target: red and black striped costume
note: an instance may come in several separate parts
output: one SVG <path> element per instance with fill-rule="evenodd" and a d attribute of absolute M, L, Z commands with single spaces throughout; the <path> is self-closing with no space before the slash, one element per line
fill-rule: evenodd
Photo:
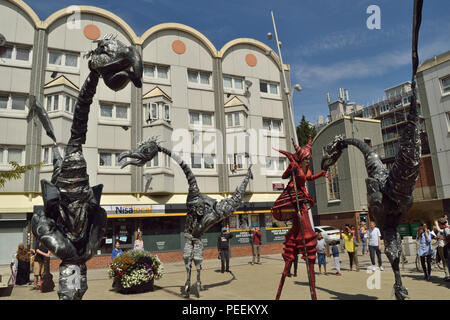
<path fill-rule="evenodd" d="M 308 209 L 313 206 L 315 202 L 307 192 L 305 184 L 307 180 L 313 180 L 326 175 L 325 170 L 318 174 L 313 175 L 309 168 L 304 172 L 300 164 L 302 160 L 311 158 L 311 139 L 305 147 L 300 148 L 293 142 L 297 154 L 292 154 L 285 151 L 277 150 L 289 158 L 290 163 L 282 177 L 284 179 L 291 177 L 288 184 L 271 209 L 273 217 L 277 220 L 282 221 L 292 220 L 293 225 L 289 233 L 285 236 L 284 251 L 282 255 L 285 262 L 285 266 L 278 291 L 276 299 L 279 299 L 286 275 L 295 257 L 295 251 L 302 253 L 304 258 L 304 251 L 303 238 L 301 233 L 299 215 L 302 222 L 307 251 L 312 290 L 315 300 L 315 282 L 314 267 L 316 256 L 316 249 L 317 239 L 309 218 Z M 292 172 L 295 172 L 295 179 L 297 190 L 297 197 L 295 195 L 294 182 L 292 178 Z M 297 198 L 298 198 L 300 210 L 299 214 L 297 214 Z"/>

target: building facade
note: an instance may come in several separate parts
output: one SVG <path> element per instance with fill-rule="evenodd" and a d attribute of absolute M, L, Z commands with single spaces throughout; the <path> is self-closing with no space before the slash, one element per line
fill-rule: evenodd
<path fill-rule="evenodd" d="M 330 179 L 318 179 L 313 182 L 311 187 L 314 191 L 314 197 L 317 201 L 316 206 L 312 209 L 316 224 L 335 227 L 341 229 L 346 224 L 359 225 L 361 221 L 368 222 L 368 210 L 366 186 L 365 180 L 367 176 L 364 158 L 361 152 L 355 146 L 350 146 L 343 151 L 338 161 L 329 170 Z M 378 145 L 382 143 L 380 120 L 344 116 L 331 122 L 321 129 L 314 139 L 312 149 L 312 163 L 315 173 L 320 171 L 323 149 L 336 135 L 341 135 L 347 138 L 355 138 L 366 142 L 371 145 Z"/>
<path fill-rule="evenodd" d="M 417 74 L 417 81 L 423 108 L 423 114 L 425 118 L 425 123 L 428 131 L 431 159 L 433 166 L 433 172 L 436 184 L 436 191 L 437 197 L 442 204 L 439 214 L 440 217 L 444 211 L 447 215 L 450 213 L 450 51 L 448 51 L 425 61 L 419 66 Z"/>
<path fill-rule="evenodd" d="M 104 184 L 102 204 L 108 214 L 107 234 L 97 254 L 102 256 L 110 254 L 115 239 L 121 240 L 123 248 L 131 248 L 137 232 L 142 232 L 145 248 L 153 252 L 182 251 L 184 239 L 183 234 L 187 185 L 185 175 L 175 162 L 161 154 L 144 167 L 127 167 L 121 170 L 118 156 L 121 152 L 136 147 L 139 142 L 156 135 L 162 145 L 179 153 L 190 165 L 203 192 L 219 200 L 231 195 L 244 177 L 250 163 L 255 178 L 250 182 L 243 206 L 226 223 L 236 235 L 234 245 L 248 245 L 248 230 L 253 226 L 260 226 L 267 242 L 281 242 L 287 226 L 271 219 L 270 208 L 286 182 L 280 178 L 286 166 L 284 156 L 274 153 L 273 148 L 293 151 L 290 141 L 293 132 L 284 87 L 282 72 L 289 73 L 289 66 L 281 64 L 275 53 L 265 44 L 253 39 L 243 38 L 231 40 L 219 50 L 200 32 L 183 24 L 165 23 L 151 27 L 139 37 L 122 18 L 104 9 L 88 6 L 74 6 L 62 9 L 41 20 L 25 2 L 18 0 L 0 0 L 0 30 L 7 40 L 0 53 L 0 170 L 10 170 L 9 160 L 24 164 L 44 163 L 42 167 L 28 172 L 20 179 L 7 182 L 0 194 L 0 264 L 7 263 L 20 241 L 32 246 L 33 238 L 29 230 L 29 222 L 33 212 L 41 208 L 40 179 L 50 179 L 53 168 L 51 154 L 52 143 L 37 119 L 28 117 L 27 95 L 35 95 L 47 110 L 54 126 L 58 145 L 62 153 L 69 138 L 74 106 L 79 91 L 89 72 L 84 54 L 97 47 L 96 40 L 111 33 L 127 46 L 135 46 L 142 55 L 144 65 L 143 88 L 137 88 L 129 84 L 122 91 L 114 92 L 100 81 L 90 110 L 87 138 L 84 150 L 91 185 Z M 219 225 L 204 235 L 204 247 L 215 247 Z"/>

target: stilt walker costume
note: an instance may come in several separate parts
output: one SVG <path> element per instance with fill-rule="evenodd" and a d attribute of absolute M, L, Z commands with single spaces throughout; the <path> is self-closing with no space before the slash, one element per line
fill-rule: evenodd
<path fill-rule="evenodd" d="M 299 253 L 303 255 L 302 259 L 306 260 L 308 269 L 311 295 L 312 299 L 316 300 L 314 267 L 316 255 L 316 245 L 317 243 L 316 234 L 312 227 L 307 210 L 312 207 L 315 202 L 307 192 L 305 184 L 307 180 L 313 180 L 326 175 L 326 171 L 313 175 L 310 170 L 308 165 L 305 173 L 300 163 L 305 160 L 309 163 L 311 156 L 311 148 L 312 142 L 310 137 L 308 144 L 301 148 L 293 142 L 296 153 L 292 154 L 286 151 L 278 150 L 290 160 L 290 164 L 282 176 L 283 179 L 291 178 L 287 186 L 274 204 L 271 210 L 274 218 L 279 221 L 285 221 L 292 220 L 293 224 L 291 229 L 285 237 L 283 257 L 285 262 L 285 266 L 277 293 L 276 299 L 279 299 L 285 278 L 295 257 L 294 250 L 297 249 Z M 305 247 L 306 245 L 307 259 L 305 257 Z"/>

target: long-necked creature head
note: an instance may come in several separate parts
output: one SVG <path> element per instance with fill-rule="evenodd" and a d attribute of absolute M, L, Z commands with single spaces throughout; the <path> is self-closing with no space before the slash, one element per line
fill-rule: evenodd
<path fill-rule="evenodd" d="M 94 41 L 98 43 L 97 48 L 88 52 L 85 57 L 90 58 L 89 65 L 90 69 L 98 72 L 103 78 L 106 85 L 111 89 L 115 91 L 118 91 L 124 88 L 128 83 L 131 80 L 136 87 L 142 87 L 142 80 L 143 68 L 142 59 L 140 54 L 134 46 L 127 46 L 113 36 L 111 35 L 106 35 L 103 39 Z"/>
<path fill-rule="evenodd" d="M 149 139 L 138 144 L 138 148 L 123 152 L 119 156 L 118 160 L 120 162 L 126 158 L 131 158 L 136 160 L 129 160 L 124 162 L 121 166 L 121 169 L 129 165 L 143 166 L 149 161 L 153 159 L 158 153 L 159 149 L 159 145 L 156 138 L 154 137 Z"/>

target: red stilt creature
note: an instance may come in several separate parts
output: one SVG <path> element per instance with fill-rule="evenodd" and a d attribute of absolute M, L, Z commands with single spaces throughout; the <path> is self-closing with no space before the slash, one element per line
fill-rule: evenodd
<path fill-rule="evenodd" d="M 326 170 L 313 176 L 309 168 L 309 163 L 311 156 L 311 147 L 312 143 L 310 138 L 308 143 L 302 149 L 293 142 L 296 153 L 292 154 L 281 150 L 276 150 L 286 156 L 291 162 L 281 178 L 286 179 L 292 177 L 287 186 L 274 204 L 271 210 L 274 218 L 279 221 L 285 221 L 292 220 L 293 224 L 291 229 L 285 238 L 283 254 L 282 254 L 285 264 L 275 300 L 279 300 L 286 276 L 294 260 L 295 250 L 303 255 L 302 259 L 306 261 L 310 290 L 312 300 L 316 300 L 314 267 L 316 256 L 316 247 L 317 241 L 316 234 L 312 227 L 307 210 L 314 205 L 314 200 L 307 192 L 305 184 L 307 180 L 313 180 L 326 175 Z"/>

